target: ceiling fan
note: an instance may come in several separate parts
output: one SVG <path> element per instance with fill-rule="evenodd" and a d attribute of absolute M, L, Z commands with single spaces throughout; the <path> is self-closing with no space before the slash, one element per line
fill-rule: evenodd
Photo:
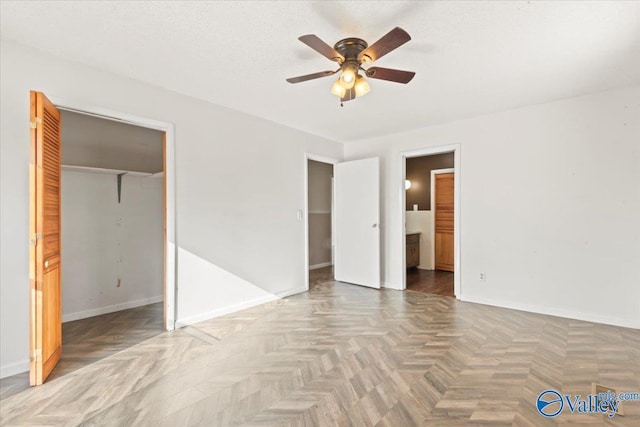
<path fill-rule="evenodd" d="M 340 66 L 336 71 L 324 71 L 286 79 L 290 83 L 296 83 L 328 76 L 341 72 L 340 76 L 332 87 L 331 92 L 339 97 L 342 102 L 351 100 L 364 95 L 370 91 L 370 87 L 364 76 L 371 78 L 406 84 L 414 77 L 415 73 L 407 71 L 378 67 L 371 67 L 364 69 L 361 65 L 372 63 L 412 39 L 405 30 L 396 27 L 370 46 L 363 40 L 359 38 L 348 38 L 338 41 L 333 48 L 327 44 L 314 34 L 305 35 L 298 38 L 298 39 L 330 60 L 337 62 Z M 360 74 L 361 70 L 365 76 Z"/>

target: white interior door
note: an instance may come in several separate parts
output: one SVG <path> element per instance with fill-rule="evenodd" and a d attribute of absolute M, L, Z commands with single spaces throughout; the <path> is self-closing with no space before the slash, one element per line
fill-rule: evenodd
<path fill-rule="evenodd" d="M 370 158 L 336 164 L 334 168 L 335 190 L 335 225 L 336 231 L 335 276 L 336 280 L 380 289 L 380 232 L 379 217 L 380 211 L 379 188 L 379 158 Z"/>

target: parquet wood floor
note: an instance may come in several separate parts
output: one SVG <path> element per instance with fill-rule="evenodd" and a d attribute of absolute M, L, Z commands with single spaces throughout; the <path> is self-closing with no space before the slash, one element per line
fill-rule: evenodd
<path fill-rule="evenodd" d="M 79 320 L 64 323 L 62 327 L 63 341 L 63 352 L 61 360 L 51 373 L 49 381 L 68 374 L 97 361 L 119 352 L 163 332 L 163 303 L 157 303 Z M 29 377 L 27 372 L 0 380 L 0 400 L 29 388 Z"/>
<path fill-rule="evenodd" d="M 454 296 L 454 273 L 445 271 L 435 270 L 426 270 L 415 268 L 407 269 L 406 278 L 406 285 L 408 290 L 440 295 L 445 296 Z"/>
<path fill-rule="evenodd" d="M 371 289 L 334 282 L 312 285 L 309 292 L 156 336 L 34 389 L 30 389 L 0 401 L 0 424 L 5 425 L 97 425 L 212 426 L 240 425 L 323 426 L 481 426 L 517 425 L 522 426 L 585 425 L 640 426 L 640 402 L 627 402 L 624 416 L 608 419 L 603 416 L 564 413 L 554 420 L 543 419 L 534 408 L 537 395 L 546 388 L 554 388 L 565 393 L 590 394 L 592 380 L 626 391 L 640 391 L 640 331 L 462 302 L 452 298 L 422 293 Z"/>
<path fill-rule="evenodd" d="M 329 282 L 334 280 L 333 266 L 330 266 L 312 270 L 309 271 L 309 282 L 310 286 L 317 285 L 324 283 Z"/>

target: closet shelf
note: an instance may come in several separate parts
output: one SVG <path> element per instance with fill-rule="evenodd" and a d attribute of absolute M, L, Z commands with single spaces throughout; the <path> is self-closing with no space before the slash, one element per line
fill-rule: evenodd
<path fill-rule="evenodd" d="M 62 165 L 62 170 L 68 171 L 88 173 L 106 174 L 113 175 L 118 175 L 125 174 L 129 176 L 138 176 L 143 177 L 158 178 L 163 177 L 163 171 L 158 172 L 154 173 L 122 170 L 102 168 L 84 166 L 66 165 Z"/>

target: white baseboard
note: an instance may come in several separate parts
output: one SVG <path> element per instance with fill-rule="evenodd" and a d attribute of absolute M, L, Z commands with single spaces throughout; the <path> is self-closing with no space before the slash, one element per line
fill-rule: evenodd
<path fill-rule="evenodd" d="M 568 310 L 558 309 L 509 301 L 501 301 L 480 297 L 474 297 L 470 298 L 465 298 L 463 301 L 523 311 L 540 314 L 548 315 L 565 318 L 591 322 L 636 329 L 640 329 L 640 324 L 626 319 L 598 315 Z"/>
<path fill-rule="evenodd" d="M 403 290 L 400 285 L 398 285 L 386 282 L 382 282 L 381 285 L 382 288 L 397 290 Z"/>
<path fill-rule="evenodd" d="M 29 360 L 25 358 L 25 360 L 18 362 L 13 363 L 2 366 L 0 366 L 0 378 L 3 378 L 29 371 Z"/>
<path fill-rule="evenodd" d="M 307 290 L 304 286 L 302 287 L 294 288 L 292 289 L 277 293 L 276 295 L 280 298 L 286 298 L 286 297 L 302 293 L 307 292 Z"/>
<path fill-rule="evenodd" d="M 327 262 L 311 265 L 309 266 L 309 270 L 312 270 L 327 267 L 333 265 L 331 261 Z"/>
<path fill-rule="evenodd" d="M 275 295 L 268 295 L 262 297 L 218 309 L 181 319 L 176 321 L 176 328 L 179 328 L 203 321 L 218 317 L 262 304 L 279 299 L 279 297 Z"/>
<path fill-rule="evenodd" d="M 102 307 L 73 313 L 63 314 L 62 319 L 63 323 L 71 321 L 78 320 L 100 315 L 138 307 L 155 303 L 162 302 L 164 298 L 160 295 L 154 297 L 132 301 L 127 302 L 110 306 Z"/>
<path fill-rule="evenodd" d="M 305 287 L 299 287 L 279 292 L 273 295 L 269 295 L 226 307 L 182 319 L 176 322 L 176 328 L 187 326 L 196 323 L 239 311 L 259 305 L 283 298 L 308 291 Z"/>

